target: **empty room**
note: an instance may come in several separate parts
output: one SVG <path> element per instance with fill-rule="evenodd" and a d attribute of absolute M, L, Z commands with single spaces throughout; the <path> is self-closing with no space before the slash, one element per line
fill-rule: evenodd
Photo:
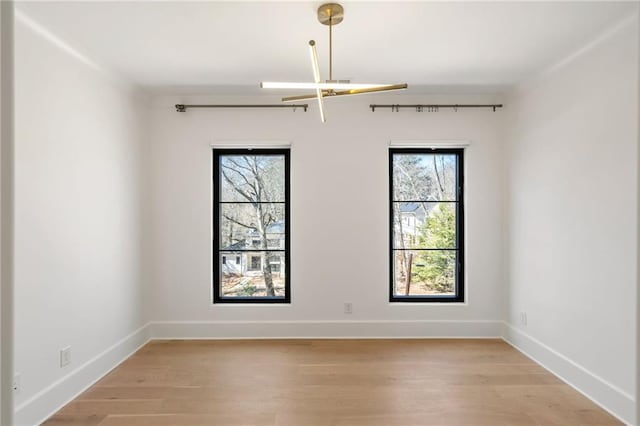
<path fill-rule="evenodd" d="M 65 425 L 124 426 L 284 425 L 640 425 L 638 406 L 639 209 L 640 3 L 636 1 L 503 2 L 403 1 L 1 1 L 0 269 L 0 426 Z"/>

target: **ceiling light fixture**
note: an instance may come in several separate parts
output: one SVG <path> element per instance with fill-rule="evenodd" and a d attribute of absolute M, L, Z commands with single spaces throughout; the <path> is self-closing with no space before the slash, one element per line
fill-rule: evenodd
<path fill-rule="evenodd" d="M 354 84 L 347 80 L 334 80 L 332 66 L 332 27 L 342 22 L 344 15 L 343 7 L 339 4 L 329 3 L 318 7 L 318 19 L 320 23 L 329 26 L 329 79 L 323 83 L 320 76 L 316 44 L 314 40 L 309 40 L 309 45 L 314 78 L 314 83 L 274 82 L 260 82 L 261 88 L 270 89 L 303 89 L 315 90 L 315 93 L 293 96 L 283 97 L 282 101 L 287 102 L 314 99 L 318 100 L 322 122 L 325 122 L 324 98 L 329 97 L 364 94 L 385 91 L 399 90 L 408 88 L 407 83 L 395 84 Z"/>

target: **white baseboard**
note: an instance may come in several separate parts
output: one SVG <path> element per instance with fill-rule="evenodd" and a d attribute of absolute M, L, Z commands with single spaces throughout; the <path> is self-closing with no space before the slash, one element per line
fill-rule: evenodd
<path fill-rule="evenodd" d="M 591 400 L 626 424 L 635 424 L 635 412 L 636 408 L 634 397 L 623 391 L 570 359 L 529 335 L 505 322 L 503 339 L 508 343 L 528 357 L 545 368 Z"/>
<path fill-rule="evenodd" d="M 150 334 L 153 339 L 267 339 L 290 338 L 501 338 L 502 328 L 502 321 L 471 320 L 463 321 L 429 320 L 389 321 L 372 321 L 195 321 L 158 321 L 150 323 Z"/>
<path fill-rule="evenodd" d="M 99 354 L 16 407 L 14 420 L 15 426 L 24 426 L 39 425 L 61 408 L 116 367 L 149 341 L 149 328 L 146 324 L 114 344 Z"/>

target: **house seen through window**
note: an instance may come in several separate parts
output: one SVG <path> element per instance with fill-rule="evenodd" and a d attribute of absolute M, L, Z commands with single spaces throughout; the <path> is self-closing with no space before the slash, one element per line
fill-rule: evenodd
<path fill-rule="evenodd" d="M 390 152 L 390 255 L 391 267 L 390 302 L 464 302 L 464 289 L 463 268 L 464 264 L 463 231 L 463 149 L 436 149 L 392 148 Z"/>
<path fill-rule="evenodd" d="M 289 149 L 213 149 L 214 206 L 213 210 L 214 234 L 213 291 L 215 303 L 286 303 L 290 302 L 289 266 Z"/>

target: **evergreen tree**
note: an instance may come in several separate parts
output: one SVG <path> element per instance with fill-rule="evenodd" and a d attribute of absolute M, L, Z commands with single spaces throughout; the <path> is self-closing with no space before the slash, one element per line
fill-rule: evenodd
<path fill-rule="evenodd" d="M 432 290 L 442 293 L 454 291 L 455 277 L 456 251 L 450 250 L 426 250 L 419 252 L 414 274 L 418 281 L 426 282 L 428 287 Z M 420 247 L 444 249 L 456 248 L 456 223 L 454 206 L 448 203 L 444 203 L 433 209 L 425 222 L 421 227 L 418 239 Z"/>

